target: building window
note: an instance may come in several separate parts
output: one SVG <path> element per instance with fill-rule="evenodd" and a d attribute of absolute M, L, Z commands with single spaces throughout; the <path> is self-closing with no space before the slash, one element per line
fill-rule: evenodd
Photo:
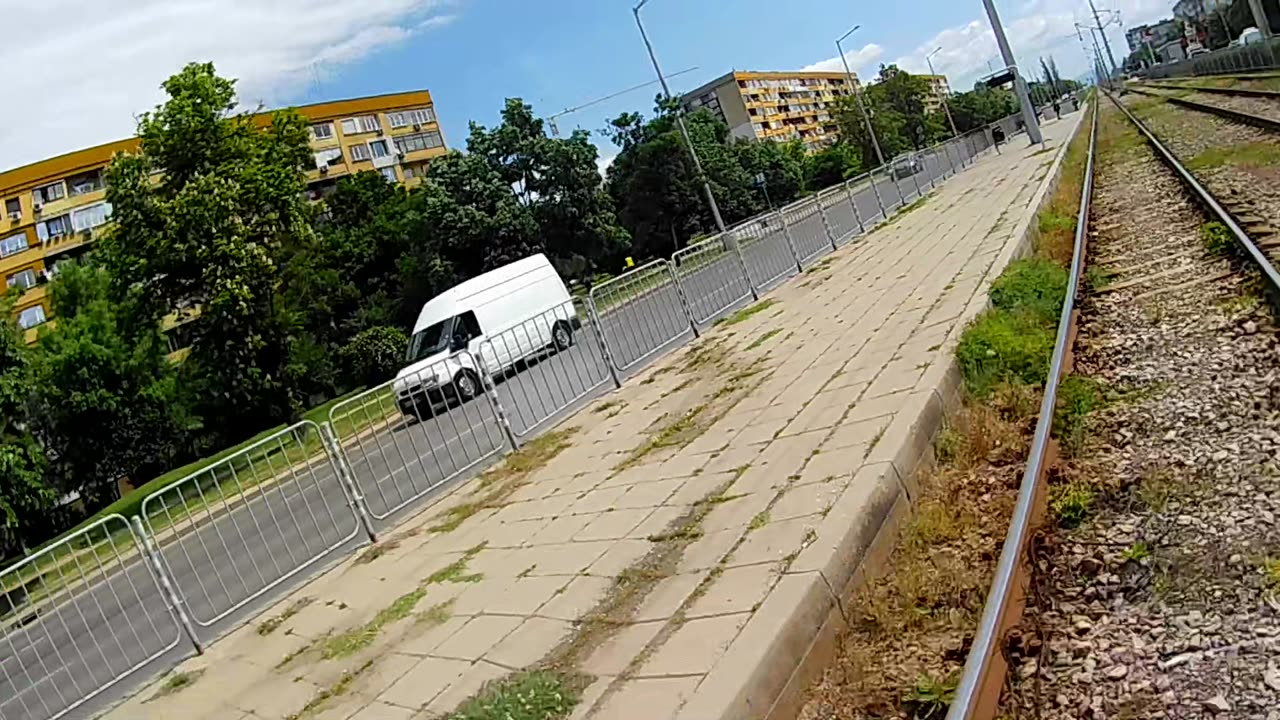
<path fill-rule="evenodd" d="M 310 132 L 312 140 L 325 140 L 334 138 L 334 129 L 332 123 L 326 122 L 324 123 L 318 123 L 310 125 Z"/>
<path fill-rule="evenodd" d="M 329 148 L 314 152 L 315 167 L 319 168 L 334 165 L 343 162 L 343 153 L 341 148 Z"/>
<path fill-rule="evenodd" d="M 362 144 L 358 144 L 350 147 L 352 161 L 358 161 L 369 160 L 371 156 L 368 145 Z"/>
<path fill-rule="evenodd" d="M 63 215 L 38 223 L 36 226 L 37 235 L 42 242 L 46 242 L 51 239 L 70 234 L 72 230 L 71 220 L 69 215 Z"/>
<path fill-rule="evenodd" d="M 80 232 L 97 227 L 107 222 L 112 210 L 110 203 L 100 203 L 73 211 L 71 215 L 71 223 L 74 230 Z"/>
<path fill-rule="evenodd" d="M 402 172 L 405 179 L 410 179 L 415 177 L 417 172 L 414 166 L 406 165 L 402 167 Z"/>
<path fill-rule="evenodd" d="M 342 132 L 347 135 L 368 132 L 372 132 L 377 131 L 380 127 L 377 117 L 373 115 L 366 115 L 342 120 Z"/>
<path fill-rule="evenodd" d="M 12 219 L 21 217 L 21 209 L 20 200 L 17 198 L 10 198 L 5 200 L 5 217 Z"/>
<path fill-rule="evenodd" d="M 36 277 L 35 272 L 29 268 L 10 275 L 6 278 L 6 284 L 8 288 L 19 287 L 24 290 L 31 288 L 36 284 Z"/>
<path fill-rule="evenodd" d="M 388 113 L 387 118 L 389 123 L 392 128 L 398 128 L 416 124 L 424 124 L 436 122 L 436 117 L 432 108 L 420 108 L 400 112 Z"/>
<path fill-rule="evenodd" d="M 385 167 L 380 169 L 380 172 L 386 180 L 393 183 L 398 181 L 394 167 Z"/>
<path fill-rule="evenodd" d="M 33 202 L 40 203 L 49 203 L 64 197 L 66 193 L 65 186 L 62 180 L 42 187 L 37 188 L 32 192 Z"/>
<path fill-rule="evenodd" d="M 407 153 L 432 148 L 443 147 L 442 135 L 437 131 L 411 134 L 398 137 L 394 139 L 397 150 L 402 153 Z"/>
<path fill-rule="evenodd" d="M 73 197 L 88 194 L 103 189 L 105 185 L 104 184 L 102 173 L 99 169 L 93 171 L 74 176 L 67 179 L 67 185 L 70 189 L 70 195 Z"/>
<path fill-rule="evenodd" d="M 372 157 L 377 158 L 385 157 L 388 153 L 388 146 L 386 140 L 380 140 L 369 143 L 369 149 Z"/>
<path fill-rule="evenodd" d="M 26 250 L 29 246 L 26 233 L 24 232 L 0 240 L 0 257 L 7 257 Z"/>
<path fill-rule="evenodd" d="M 18 326 L 24 330 L 32 328 L 44 323 L 46 319 L 45 311 L 42 305 L 36 305 L 20 312 L 17 322 Z"/>

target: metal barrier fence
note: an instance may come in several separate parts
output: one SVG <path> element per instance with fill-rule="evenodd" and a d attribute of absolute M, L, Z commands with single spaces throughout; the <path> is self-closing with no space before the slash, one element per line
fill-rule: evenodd
<path fill-rule="evenodd" d="M 178 645 L 183 637 L 176 615 L 151 570 L 144 547 L 126 518 L 111 514 L 0 573 L 0 718 L 7 720 L 31 720 L 62 717 Z"/>
<path fill-rule="evenodd" d="M 745 262 L 749 281 L 757 290 L 769 287 L 777 281 L 796 271 L 798 262 L 787 235 L 782 216 L 776 212 L 729 229 L 737 241 Z"/>
<path fill-rule="evenodd" d="M 370 515 L 381 521 L 484 461 L 502 453 L 509 439 L 505 431 L 510 428 L 502 417 L 487 374 L 469 352 L 462 351 L 434 361 L 331 407 L 329 418 L 340 464 L 360 493 Z"/>
<path fill-rule="evenodd" d="M 670 264 L 665 260 L 657 260 L 593 288 L 589 295 L 602 336 L 610 349 L 611 361 L 618 372 L 623 372 L 689 333 L 697 334 L 692 317 Z"/>
<path fill-rule="evenodd" d="M 495 382 L 494 389 L 515 437 L 524 437 L 611 380 L 612 373 L 599 349 L 602 342 L 589 308 L 583 301 L 571 300 L 513 326 L 486 336 L 476 357 Z"/>
<path fill-rule="evenodd" d="M 721 312 L 752 296 L 753 289 L 743 271 L 743 266 L 736 251 L 726 247 L 723 236 L 717 236 L 688 246 L 676 252 L 672 259 L 676 275 L 688 303 L 690 312 L 697 323 L 707 323 Z"/>
<path fill-rule="evenodd" d="M 354 538 L 360 529 L 347 490 L 314 422 L 304 421 L 269 436 L 145 498 L 139 512 L 157 546 L 160 564 L 185 601 L 187 612 L 196 624 L 208 627 L 300 573 Z"/>
<path fill-rule="evenodd" d="M 833 241 L 829 234 L 829 229 L 824 219 L 821 207 L 815 198 L 811 197 L 778 213 L 782 219 L 798 264 L 802 266 L 818 255 L 835 249 Z"/>
<path fill-rule="evenodd" d="M 1253 72 L 1280 69 L 1277 59 L 1280 55 L 1280 37 L 1240 46 L 1221 49 L 1176 62 L 1156 65 L 1139 72 L 1138 76 L 1152 79 Z"/>

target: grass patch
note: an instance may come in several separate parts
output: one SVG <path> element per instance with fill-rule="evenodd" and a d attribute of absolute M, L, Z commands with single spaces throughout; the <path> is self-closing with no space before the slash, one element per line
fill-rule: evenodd
<path fill-rule="evenodd" d="M 1051 490 L 1049 508 L 1060 526 L 1068 529 L 1077 527 L 1087 518 L 1095 497 L 1093 489 L 1085 482 L 1078 480 L 1074 480 L 1065 484 L 1054 486 Z"/>
<path fill-rule="evenodd" d="M 1072 375 L 1063 379 L 1059 386 L 1053 426 L 1054 435 L 1058 438 L 1069 455 L 1078 455 L 1083 448 L 1087 421 L 1088 416 L 1105 405 L 1106 399 L 1103 386 L 1100 382 L 1083 376 Z"/>
<path fill-rule="evenodd" d="M 1039 257 L 1032 257 L 1012 262 L 993 283 L 988 293 L 995 308 L 1011 311 L 1024 311 L 1033 314 L 1048 324 L 1057 324 L 1064 302 L 1068 280 L 1068 273 L 1063 267 L 1050 260 Z"/>
<path fill-rule="evenodd" d="M 196 669 L 189 672 L 177 672 L 170 674 L 147 702 L 172 695 L 194 684 L 204 673 L 205 669 Z"/>
<path fill-rule="evenodd" d="M 535 670 L 518 673 L 486 686 L 477 696 L 465 702 L 456 710 L 447 716 L 447 720 L 554 720 L 565 717 L 575 708 L 581 698 L 581 689 L 586 684 L 583 678 L 546 670 Z"/>
<path fill-rule="evenodd" d="M 999 385 L 1017 383 L 1034 386 L 1042 386 L 1045 380 L 1056 337 L 1044 321 L 1029 313 L 996 309 L 982 313 L 965 329 L 956 349 L 956 357 L 969 392 L 979 399 L 987 398 Z"/>
<path fill-rule="evenodd" d="M 277 616 L 268 619 L 260 624 L 257 628 L 257 633 L 261 636 L 266 636 L 271 634 L 287 621 L 312 602 L 312 598 L 308 597 L 303 597 L 291 604 Z"/>
<path fill-rule="evenodd" d="M 1242 144 L 1225 146 L 1216 146 L 1208 148 L 1199 153 L 1186 163 L 1188 169 L 1194 171 L 1224 167 L 1251 168 L 1262 168 L 1280 165 L 1280 146 L 1273 142 L 1254 142 Z"/>
<path fill-rule="evenodd" d="M 776 328 L 763 334 L 745 348 L 748 350 L 756 349 L 777 335 L 783 332 L 783 328 Z"/>
<path fill-rule="evenodd" d="M 1234 239 L 1230 231 L 1222 222 L 1212 221 L 1202 225 L 1199 230 L 1201 240 L 1207 252 L 1214 255 L 1224 255 L 1230 252 L 1234 243 Z"/>
<path fill-rule="evenodd" d="M 615 399 L 601 403 L 595 407 L 592 411 L 595 414 L 601 414 L 608 413 L 616 409 L 623 409 L 626 405 L 626 401 L 619 399 Z"/>
<path fill-rule="evenodd" d="M 753 316 L 775 305 L 777 301 L 771 298 L 768 298 L 741 309 L 729 316 L 723 317 L 716 321 L 716 325 L 732 326 L 744 322 Z"/>
<path fill-rule="evenodd" d="M 1138 541 L 1126 549 L 1122 556 L 1123 560 L 1138 562 L 1151 556 L 1151 550 L 1149 544 L 1144 541 Z"/>
<path fill-rule="evenodd" d="M 449 601 L 437 604 L 426 610 L 415 615 L 415 622 L 418 624 L 433 627 L 444 624 L 452 617 L 453 608 L 455 600 L 451 599 Z"/>
<path fill-rule="evenodd" d="M 835 260 L 835 258 L 829 256 L 811 266 L 804 271 L 805 274 L 814 274 L 826 270 Z"/>
<path fill-rule="evenodd" d="M 754 516 L 753 517 L 748 525 L 748 531 L 754 531 L 762 528 L 770 522 L 770 514 L 766 511 L 762 511 Z"/>
<path fill-rule="evenodd" d="M 675 420 L 653 433 L 647 441 L 633 449 L 630 454 L 614 467 L 614 471 L 621 471 L 639 464 L 650 453 L 671 447 L 682 447 L 702 433 L 704 429 L 698 419 L 706 410 L 708 406 L 704 404 L 693 408 Z"/>
<path fill-rule="evenodd" d="M 929 196 L 923 196 L 910 204 L 902 207 L 894 213 L 887 224 L 892 224 L 899 221 L 909 214 L 919 209 L 924 206 L 929 198 Z"/>
<path fill-rule="evenodd" d="M 311 716 L 323 709 L 329 700 L 346 694 L 354 680 L 370 668 L 373 664 L 373 659 L 365 662 L 362 666 L 351 672 L 344 672 L 340 678 L 331 686 L 322 690 L 305 705 L 298 713 L 288 716 L 285 720 L 300 720 Z"/>
<path fill-rule="evenodd" d="M 1089 266 L 1084 273 L 1084 281 L 1086 286 L 1092 292 L 1098 292 L 1104 289 L 1110 285 L 1116 276 L 1113 273 L 1098 266 Z"/>
<path fill-rule="evenodd" d="M 952 672 L 941 678 L 935 678 L 926 673 L 920 675 L 904 695 L 903 704 L 910 716 L 919 720 L 930 720 L 944 717 L 954 698 L 960 676 L 960 672 Z"/>
<path fill-rule="evenodd" d="M 487 543 L 481 543 L 470 548 L 457 560 L 431 574 L 425 581 L 425 585 L 448 583 L 473 583 L 482 579 L 482 575 L 466 573 L 469 561 L 485 548 Z"/>

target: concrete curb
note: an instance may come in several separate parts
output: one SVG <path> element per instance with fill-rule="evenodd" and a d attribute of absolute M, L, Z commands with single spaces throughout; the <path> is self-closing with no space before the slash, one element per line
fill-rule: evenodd
<path fill-rule="evenodd" d="M 968 323 L 987 306 L 986 287 L 1012 260 L 1029 252 L 1035 231 L 1033 223 L 1058 181 L 1067 147 L 1079 131 L 1081 113 L 1071 134 L 1058 150 L 1051 168 L 1026 211 L 944 343 L 945 359 L 929 368 L 914 392 L 816 530 L 814 541 L 799 554 L 733 643 L 737 651 L 717 664 L 701 685 L 708 691 L 697 693 L 679 713 L 680 720 L 764 718 L 774 720 L 796 717 L 804 700 L 804 691 L 828 663 L 835 650 L 838 634 L 848 623 L 844 601 L 866 578 L 878 575 L 887 563 L 901 526 L 918 492 L 917 471 L 932 464 L 932 440 L 960 401 L 962 378 L 951 350 Z"/>

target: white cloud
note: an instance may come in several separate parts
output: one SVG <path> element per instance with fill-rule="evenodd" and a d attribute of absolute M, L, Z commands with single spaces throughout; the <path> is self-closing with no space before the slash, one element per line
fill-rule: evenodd
<path fill-rule="evenodd" d="M 597 159 L 597 164 L 598 170 L 601 176 L 606 176 L 608 168 L 612 165 L 618 156 L 618 152 L 609 152 L 602 149 Z"/>
<path fill-rule="evenodd" d="M 91 4 L 80 0 L 45 0 L 13 4 L 4 11 L 5 27 L 46 30 L 8 34 L 0 48 L 0 67 L 7 67 L 3 92 L 7 98 L 22 98 L 23 116 L 0 125 L 0 171 L 65 152 L 129 136 L 135 130 L 134 117 L 164 99 L 159 84 L 189 61 L 213 61 L 221 75 L 238 78 L 237 91 L 244 106 L 281 106 L 310 83 L 332 74 L 339 67 L 404 41 L 415 34 L 447 26 L 456 16 L 447 12 L 458 0 L 144 0 L 113 0 Z"/>
<path fill-rule="evenodd" d="M 869 66 L 872 67 L 882 57 L 884 50 L 879 44 L 870 43 L 859 49 L 847 51 L 844 54 L 850 68 L 854 73 L 860 76 L 867 75 L 863 70 Z M 811 64 L 801 69 L 805 71 L 814 71 L 833 72 L 844 71 L 844 66 L 839 55 Z"/>

